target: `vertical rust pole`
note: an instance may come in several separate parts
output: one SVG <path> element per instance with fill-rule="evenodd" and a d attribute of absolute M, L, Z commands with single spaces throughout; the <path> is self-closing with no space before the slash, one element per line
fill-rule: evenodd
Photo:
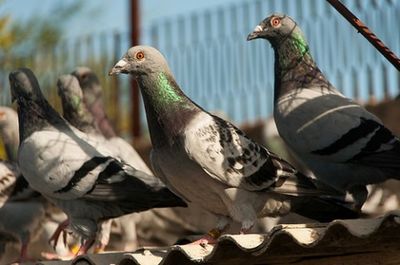
<path fill-rule="evenodd" d="M 119 98 L 121 89 L 120 88 L 120 84 L 119 80 L 117 76 L 113 76 L 111 80 L 111 86 L 112 90 L 107 92 L 109 96 L 111 93 L 111 100 L 110 100 L 112 104 L 111 112 L 110 113 L 113 118 L 114 127 L 116 128 L 117 134 L 119 134 L 121 130 L 121 121 L 122 121 L 118 114 L 120 113 Z M 122 53 L 121 52 L 121 36 L 119 32 L 114 32 L 113 37 L 113 61 L 117 62 L 120 58 Z"/>
<path fill-rule="evenodd" d="M 381 40 L 360 20 L 344 5 L 342 4 L 340 0 L 327 0 L 333 7 L 353 25 L 372 45 L 388 60 L 395 66 L 398 71 L 400 71 L 400 60 Z"/>
<path fill-rule="evenodd" d="M 131 103 L 132 135 L 135 137 L 139 137 L 141 133 L 140 122 L 140 100 L 139 89 L 137 84 L 135 80 L 131 79 Z M 140 11 L 139 0 L 130 0 L 130 32 L 131 46 L 138 45 L 140 36 Z"/>

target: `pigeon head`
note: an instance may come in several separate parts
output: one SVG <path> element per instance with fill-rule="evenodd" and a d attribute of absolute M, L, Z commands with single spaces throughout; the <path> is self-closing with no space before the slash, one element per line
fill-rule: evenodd
<path fill-rule="evenodd" d="M 77 78 L 75 76 L 71 75 L 63 75 L 58 78 L 57 86 L 58 88 L 58 94 L 60 97 L 62 101 L 63 106 L 67 105 L 75 109 L 79 108 L 83 98 L 83 94 Z"/>
<path fill-rule="evenodd" d="M 17 100 L 20 104 L 20 100 L 31 101 L 29 100 L 36 101 L 43 99 L 43 95 L 42 95 L 38 81 L 33 73 L 30 69 L 26 68 L 19 68 L 9 74 L 9 80 L 11 89 L 12 103 Z"/>
<path fill-rule="evenodd" d="M 90 68 L 84 66 L 80 66 L 75 68 L 71 75 L 75 76 L 78 80 L 80 86 L 84 93 L 86 92 L 90 93 L 94 95 L 99 95 L 102 93 L 101 89 L 100 82 L 97 76 Z"/>
<path fill-rule="evenodd" d="M 156 73 L 161 72 L 169 72 L 169 68 L 167 64 L 166 60 L 162 54 L 156 49 L 152 47 L 148 46 L 135 46 L 130 48 L 120 61 L 118 61 L 108 74 L 110 75 L 114 75 L 122 73 L 127 74 L 131 74 L 136 77 L 143 75 L 147 75 L 154 72 Z"/>
<path fill-rule="evenodd" d="M 271 42 L 272 46 L 278 45 L 284 42 L 285 40 L 294 35 L 299 34 L 303 37 L 303 34 L 295 21 L 290 17 L 286 15 L 277 13 L 274 13 L 259 23 L 252 32 L 248 35 L 247 39 L 248 41 L 253 40 L 259 38 L 266 39 Z"/>

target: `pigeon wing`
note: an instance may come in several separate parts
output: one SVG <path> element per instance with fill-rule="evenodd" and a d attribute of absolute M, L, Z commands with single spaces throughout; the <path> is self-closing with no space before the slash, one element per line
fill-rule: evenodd
<path fill-rule="evenodd" d="M 159 159 L 157 154 L 153 149 L 150 154 L 151 165 L 154 172 L 156 176 L 162 180 L 168 187 L 173 193 L 184 199 L 186 200 L 184 201 L 190 202 L 190 200 L 189 200 L 174 188 L 173 185 L 170 185 L 168 179 L 165 175 L 162 169 L 159 165 L 158 159 Z"/>
<path fill-rule="evenodd" d="M 96 182 L 92 188 L 81 198 L 85 200 L 112 203 L 118 207 L 125 213 L 137 212 L 160 207 L 166 207 L 187 206 L 184 202 L 167 189 L 163 183 L 158 179 L 141 171 L 135 169 L 116 160 L 112 160 L 105 169 L 98 177 Z"/>
<path fill-rule="evenodd" d="M 249 190 L 262 190 L 274 185 L 281 179 L 292 175 L 297 172 L 290 164 L 248 138 L 243 132 L 230 123 L 217 117 L 202 113 L 191 122 L 185 132 L 185 145 L 186 151 L 191 159 L 198 163 L 210 176 L 227 185 L 233 187 L 240 187 Z"/>

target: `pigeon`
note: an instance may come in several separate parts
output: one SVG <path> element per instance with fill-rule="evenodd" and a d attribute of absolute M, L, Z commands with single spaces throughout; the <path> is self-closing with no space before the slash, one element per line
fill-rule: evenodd
<path fill-rule="evenodd" d="M 39 198 L 39 194 L 30 189 L 27 182 L 20 173 L 14 163 L 2 160 L 0 163 L 0 260 L 5 252 L 6 245 L 11 242 L 20 242 L 21 245 L 20 254 L 17 262 L 22 262 L 30 260 L 28 253 L 28 245 L 33 240 L 41 233 L 42 225 L 46 218 L 45 203 Z"/>
<path fill-rule="evenodd" d="M 16 180 L 20 173 L 19 173 L 18 169 L 14 163 L 11 163 L 4 160 L 0 160 L 0 206 L 1 208 L 8 199 L 10 197 L 15 193 L 14 189 L 15 189 Z"/>
<path fill-rule="evenodd" d="M 8 160 L 16 163 L 17 157 L 17 152 L 19 143 L 18 124 L 18 117 L 16 112 L 11 108 L 3 106 L 0 106 L 0 134 L 3 140 Z"/>
<path fill-rule="evenodd" d="M 73 126 L 83 132 L 90 134 L 97 135 L 101 138 L 101 133 L 98 127 L 92 114 L 88 110 L 84 102 L 83 93 L 78 81 L 74 76 L 70 75 L 63 75 L 58 78 L 57 84 L 58 90 L 58 94 L 61 100 L 63 113 L 63 117 Z"/>
<path fill-rule="evenodd" d="M 85 104 L 94 117 L 96 124 L 104 136 L 107 138 L 115 137 L 116 135 L 115 131 L 105 111 L 103 100 L 102 91 L 99 80 L 97 76 L 90 68 L 81 66 L 76 68 L 71 74 L 75 76 L 78 80 L 81 87 L 83 91 Z"/>
<path fill-rule="evenodd" d="M 63 117 L 73 126 L 85 133 L 98 137 L 100 141 L 108 142 L 109 148 L 114 150 L 114 155 L 124 162 L 146 173 L 151 175 L 152 172 L 134 148 L 126 141 L 120 137 L 115 136 L 105 139 L 98 125 L 95 121 L 93 114 L 89 111 L 84 103 L 85 97 L 78 81 L 73 75 L 64 75 L 59 77 L 57 84 L 58 88 L 58 93 L 61 97 L 63 112 Z"/>
<path fill-rule="evenodd" d="M 382 123 L 377 117 L 355 102 L 342 94 L 329 82 L 318 67 L 311 54 L 308 43 L 298 24 L 290 17 L 284 14 L 274 13 L 256 26 L 253 32 L 248 35 L 247 40 L 260 38 L 269 40 L 275 54 L 274 114 L 279 133 L 288 145 L 296 154 L 313 172 L 318 179 L 342 192 L 348 192 L 354 198 L 354 207 L 360 210 L 368 195 L 366 184 L 380 183 L 389 178 L 400 179 L 400 141 Z"/>
<path fill-rule="evenodd" d="M 148 242 L 157 236 L 157 243 L 168 244 L 176 241 L 170 239 L 186 236 L 189 231 L 196 233 L 202 230 L 202 226 L 197 223 L 198 213 L 202 214 L 202 224 L 206 222 L 204 219 L 213 219 L 213 216 L 193 205 L 191 205 L 187 208 L 154 209 L 145 213 L 127 215 L 114 220 L 116 227 L 120 227 L 120 233 L 119 242 L 111 242 L 110 248 L 120 250 L 131 250 L 137 248 L 138 240 L 137 235 L 143 241 Z M 58 92 L 62 100 L 64 118 L 81 131 L 99 136 L 100 132 L 96 123 L 92 124 L 93 118 L 92 113 L 87 111 L 86 105 L 77 102 L 85 102 L 85 96 L 88 94 L 83 94 L 83 101 L 82 98 L 82 91 L 79 84 L 74 76 L 68 75 L 64 75 L 59 78 L 58 85 Z M 125 141 L 117 136 L 115 136 L 107 139 L 116 150 L 116 156 L 132 166 L 149 174 L 153 174 L 134 149 Z M 171 229 L 169 226 L 184 223 L 184 226 L 176 227 L 174 233 L 170 233 Z M 125 143 L 119 145 L 115 140 L 120 138 L 119 143 Z M 100 234 L 106 235 L 102 228 Z M 87 69 L 81 67 L 77 69 Z M 103 242 L 103 247 L 107 244 Z M 121 153 L 119 150 L 125 150 Z M 107 239 L 107 236 L 102 237 Z M 72 107 L 74 105 L 78 107 Z"/>
<path fill-rule="evenodd" d="M 326 189 L 318 188 L 315 182 L 299 172 L 287 162 L 253 141 L 232 124 L 207 112 L 187 97 L 177 84 L 165 58 L 157 49 L 147 46 L 134 46 L 119 60 L 108 74 L 113 75 L 122 73 L 134 75 L 142 92 L 153 149 L 151 155 L 151 160 L 154 172 L 175 193 L 189 203 L 196 203 L 219 217 L 216 227 L 196 243 L 213 243 L 233 220 L 241 223 L 241 234 L 249 231 L 258 217 L 285 215 L 292 211 L 323 222 L 338 218 L 356 218 L 357 213 L 343 205 L 344 201 L 336 202 L 336 196 L 341 200 L 339 193 L 328 187 Z"/>
<path fill-rule="evenodd" d="M 72 75 L 63 75 L 58 78 L 57 87 L 58 85 L 58 93 L 61 99 L 63 112 L 63 117 L 73 126 L 81 131 L 99 138 L 100 141 L 108 142 L 109 148 L 113 150 L 114 156 L 133 167 L 146 173 L 152 175 L 151 171 L 133 147 L 128 142 L 117 136 L 107 139 L 102 135 L 91 112 L 89 112 L 84 102 L 84 98 L 82 90 L 76 77 Z M 100 243 L 96 247 L 96 251 L 99 252 L 105 249 L 108 244 L 110 230 L 112 220 L 110 219 L 104 224 L 100 225 L 100 230 L 98 234 L 99 238 L 96 240 Z M 59 235 L 58 233 L 51 238 L 56 242 Z M 134 223 L 130 223 L 129 226 L 134 226 Z"/>
<path fill-rule="evenodd" d="M 0 131 L 9 161 L 4 160 L 0 160 L 0 239 L 0 257 L 4 254 L 6 244 L 12 242 L 21 242 L 20 256 L 17 261 L 21 262 L 29 260 L 28 253 L 28 246 L 31 239 L 36 237 L 40 232 L 40 224 L 43 220 L 45 216 L 43 203 L 33 198 L 39 195 L 29 188 L 28 184 L 20 173 L 16 164 L 16 160 L 19 141 L 18 128 L 18 117 L 15 111 L 8 107 L 0 106 Z"/>
<path fill-rule="evenodd" d="M 34 242 L 41 237 L 48 224 L 48 217 L 54 214 L 48 202 L 41 198 L 40 194 L 31 189 L 28 183 L 20 173 L 17 163 L 17 153 L 19 142 L 18 114 L 11 108 L 2 106 L 0 109 L 0 132 L 6 151 L 9 160 L 0 160 L 0 243 L 0 256 L 6 256 L 11 253 L 4 253 L 5 247 L 8 243 L 19 241 L 21 246 L 17 262 L 32 260 L 31 254 L 28 254 L 28 247 L 32 241 Z M 12 254 L 9 258 L 15 257 Z M 0 263 L 5 261 L 1 259 Z"/>
<path fill-rule="evenodd" d="M 18 162 L 22 173 L 33 189 L 41 193 L 44 197 L 52 202 L 66 213 L 69 221 L 68 225 L 71 230 L 81 237 L 83 243 L 78 254 L 86 252 L 93 244 L 98 227 L 99 221 L 117 217 L 130 213 L 144 211 L 152 208 L 175 207 L 186 207 L 186 203 L 174 194 L 158 179 L 134 168 L 113 157 L 111 151 L 104 145 L 72 126 L 58 114 L 45 98 L 40 89 L 38 81 L 32 71 L 27 68 L 20 68 L 10 73 L 9 78 L 11 89 L 12 100 L 18 103 L 20 142 L 18 153 Z"/>

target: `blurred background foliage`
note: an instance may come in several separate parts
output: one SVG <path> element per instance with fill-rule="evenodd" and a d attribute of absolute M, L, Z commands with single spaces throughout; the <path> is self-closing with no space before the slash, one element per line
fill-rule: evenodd
<path fill-rule="evenodd" d="M 65 29 L 67 26 L 69 21 L 75 17 L 80 15 L 84 9 L 85 1 L 76 0 L 64 3 L 60 2 L 54 6 L 48 16 L 41 16 L 38 14 L 33 14 L 28 18 L 16 20 L 11 20 L 10 14 L 4 14 L 0 15 L 0 55 L 12 55 L 12 57 L 23 57 L 32 56 L 35 50 L 40 49 L 51 49 L 60 43 Z M 4 4 L 4 0 L 0 0 L 0 5 Z"/>

